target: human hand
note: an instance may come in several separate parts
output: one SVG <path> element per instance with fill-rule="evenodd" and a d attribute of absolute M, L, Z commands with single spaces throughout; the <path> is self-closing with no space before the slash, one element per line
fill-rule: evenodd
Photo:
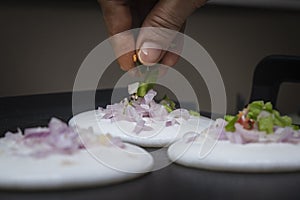
<path fill-rule="evenodd" d="M 118 37 L 114 37 L 114 41 L 111 42 L 116 55 L 122 50 L 131 49 L 138 49 L 135 51 L 130 51 L 125 54 L 117 56 L 121 68 L 126 71 L 136 66 L 132 56 L 137 55 L 139 60 L 145 65 L 152 65 L 159 62 L 164 65 L 173 66 L 180 59 L 178 54 L 168 51 L 171 48 L 175 48 L 180 51 L 183 42 L 174 36 L 174 31 L 183 31 L 186 19 L 192 14 L 194 10 L 205 4 L 206 0 L 133 0 L 98 0 L 102 9 L 105 22 L 110 36 L 125 32 Z M 136 40 L 132 34 L 133 33 L 126 31 L 138 27 L 151 27 L 164 28 L 162 29 L 141 29 Z"/>

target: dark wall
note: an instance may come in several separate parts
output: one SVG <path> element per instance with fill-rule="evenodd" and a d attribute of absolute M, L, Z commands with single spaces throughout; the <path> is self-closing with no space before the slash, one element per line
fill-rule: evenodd
<path fill-rule="evenodd" d="M 0 96 L 13 96 L 17 95 L 71 91 L 77 71 L 85 57 L 93 48 L 107 37 L 100 9 L 96 1 L 91 0 L 73 1 L 55 1 L 46 0 L 42 1 L 9 1 L 0 3 Z M 186 33 L 206 48 L 218 66 L 223 78 L 226 88 L 229 112 L 234 112 L 237 107 L 248 101 L 250 95 L 252 75 L 255 66 L 263 57 L 272 54 L 279 54 L 300 55 L 300 29 L 299 25 L 300 17 L 300 12 L 296 10 L 230 7 L 226 6 L 207 6 L 198 10 L 188 21 Z M 293 90 L 299 91 L 299 85 L 289 85 L 281 92 L 285 95 L 280 98 L 279 105 L 288 112 L 294 111 L 293 107 L 297 106 L 300 99 L 299 94 L 288 91 Z M 109 68 L 106 78 L 102 80 L 100 87 L 105 88 L 112 87 L 117 78 L 123 73 L 115 63 Z M 204 83 L 200 82 L 195 87 L 201 98 L 200 105 L 205 111 L 209 108 L 210 100 Z M 182 61 L 177 64 L 176 68 L 183 68 L 189 64 Z M 199 79 L 191 75 L 191 79 Z"/>

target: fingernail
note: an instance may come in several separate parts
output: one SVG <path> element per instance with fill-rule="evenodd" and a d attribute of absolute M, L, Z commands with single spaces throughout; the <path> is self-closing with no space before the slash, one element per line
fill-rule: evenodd
<path fill-rule="evenodd" d="M 153 65 L 159 62 L 160 57 L 162 52 L 162 48 L 161 45 L 158 44 L 153 42 L 144 42 L 141 47 L 138 53 L 139 60 L 144 64 L 147 65 Z"/>

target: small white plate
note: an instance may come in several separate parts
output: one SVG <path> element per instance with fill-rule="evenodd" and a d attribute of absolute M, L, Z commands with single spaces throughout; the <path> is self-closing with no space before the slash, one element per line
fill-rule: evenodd
<path fill-rule="evenodd" d="M 181 120 L 181 124 L 177 124 L 167 127 L 165 125 L 166 121 L 152 121 L 148 118 L 144 118 L 146 125 L 152 128 L 152 130 L 143 131 L 138 134 L 133 132 L 136 124 L 135 122 L 121 121 L 117 121 L 113 122 L 109 119 L 102 119 L 102 114 L 98 111 L 94 110 L 90 111 L 84 112 L 74 116 L 69 122 L 69 125 L 74 127 L 81 128 L 87 128 L 92 127 L 95 133 L 108 133 L 114 136 L 118 136 L 124 141 L 139 145 L 145 147 L 163 147 L 168 146 L 174 142 L 180 139 L 185 133 L 190 131 L 199 132 L 210 126 L 213 120 L 205 117 L 196 117 L 192 116 L 189 120 Z"/>
<path fill-rule="evenodd" d="M 300 170 L 300 144 L 280 143 L 264 143 L 236 144 L 231 143 L 228 141 L 215 141 L 215 140 L 203 137 L 199 137 L 195 142 L 188 142 L 181 140 L 171 145 L 168 150 L 168 155 L 171 160 L 179 164 L 190 167 L 221 171 L 244 172 L 281 172 L 296 171 Z"/>
<path fill-rule="evenodd" d="M 108 147 L 104 146 L 100 146 L 96 148 L 86 150 L 84 149 L 71 155 L 50 155 L 44 158 L 35 158 L 27 156 L 19 156 L 5 153 L 0 148 L 0 188 L 13 189 L 19 189 L 30 190 L 62 188 L 83 187 L 93 185 L 104 185 L 121 182 L 135 178 L 151 170 L 153 166 L 153 159 L 151 155 L 141 148 L 127 143 L 124 149 L 112 146 Z"/>

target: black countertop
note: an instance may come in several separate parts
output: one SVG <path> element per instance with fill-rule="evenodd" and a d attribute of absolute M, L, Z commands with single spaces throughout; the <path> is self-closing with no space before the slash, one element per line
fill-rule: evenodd
<path fill-rule="evenodd" d="M 108 186 L 88 186 L 84 188 L 41 191 L 30 191 L 0 190 L 0 200 L 29 199 L 41 199 L 45 200 L 60 199 L 69 200 L 88 199 L 126 199 L 130 200 L 135 199 L 206 199 L 273 199 L 300 199 L 300 172 L 291 173 L 255 174 L 218 172 L 188 168 L 175 164 L 171 165 L 145 175 L 137 179 L 122 183 Z M 23 128 L 33 126 L 47 125 L 50 118 L 54 116 L 66 121 L 71 118 L 72 114 L 71 106 L 72 97 L 72 93 L 60 93 L 58 94 L 51 94 L 0 98 L 0 135 L 2 135 L 8 130 L 14 131 L 18 127 Z M 110 102 L 111 90 L 98 91 L 95 98 L 97 106 L 104 106 Z M 165 149 L 158 157 L 154 158 L 156 163 L 162 162 L 167 159 Z M 155 150 L 153 147 L 146 150 L 151 151 Z"/>

